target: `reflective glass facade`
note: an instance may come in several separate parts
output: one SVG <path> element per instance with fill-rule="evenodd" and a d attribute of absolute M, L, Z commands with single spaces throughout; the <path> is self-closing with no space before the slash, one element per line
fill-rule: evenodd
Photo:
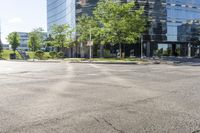
<path fill-rule="evenodd" d="M 148 39 L 147 36 L 145 39 L 147 40 L 160 42 L 163 41 L 179 41 L 178 38 L 178 27 L 184 24 L 190 20 L 193 20 L 200 19 L 200 1 L 198 0 L 138 0 L 135 2 L 138 2 L 140 6 L 144 6 L 146 11 L 147 16 L 148 16 L 150 21 L 149 24 L 149 29 L 148 33 L 149 35 Z"/>
<path fill-rule="evenodd" d="M 136 0 L 136 5 L 141 6 L 143 6 L 145 10 L 145 15 L 148 19 L 149 20 L 147 29 L 148 29 L 146 33 L 144 33 L 143 37 L 144 41 L 166 41 L 167 39 L 166 35 L 167 31 L 167 25 L 166 21 L 167 19 L 167 15 L 166 0 Z"/>
<path fill-rule="evenodd" d="M 75 12 L 75 0 L 47 0 L 47 16 L 48 28 L 48 32 L 50 28 L 53 24 L 67 24 L 72 28 L 76 27 L 75 26 L 76 19 Z"/>
<path fill-rule="evenodd" d="M 189 52 L 187 51 L 190 49 L 192 50 L 191 55 L 195 56 L 195 51 L 197 51 L 197 43 L 195 42 L 200 42 L 198 36 L 197 38 L 197 33 L 199 30 L 200 24 L 198 20 L 200 19 L 200 1 L 198 0 L 136 0 L 136 3 L 141 6 L 144 6 L 146 15 L 149 19 L 148 28 L 147 32 L 143 35 L 144 51 L 145 51 L 144 55 L 147 56 L 151 56 L 156 55 L 158 50 L 164 51 L 164 55 L 187 56 Z M 190 42 L 191 46 L 187 46 Z"/>
<path fill-rule="evenodd" d="M 24 32 L 18 32 L 18 33 L 20 37 L 20 47 L 19 45 L 18 49 L 25 50 L 29 50 L 28 45 L 28 33 Z"/>
<path fill-rule="evenodd" d="M 170 55 L 172 55 L 176 52 L 172 52 L 178 48 L 181 49 L 185 49 L 182 53 L 187 54 L 187 44 L 192 40 L 192 36 L 196 33 L 198 27 L 200 27 L 198 23 L 193 24 L 189 23 L 199 19 L 200 19 L 200 0 L 135 0 L 137 7 L 143 6 L 145 10 L 145 14 L 148 18 L 149 22 L 148 23 L 147 31 L 143 35 L 144 49 L 146 56 L 150 56 L 154 55 L 155 51 L 163 46 L 163 48 L 172 51 Z M 60 24 L 67 23 L 72 27 L 76 27 L 76 18 L 82 14 L 87 14 L 91 15 L 94 8 L 99 0 L 47 0 L 48 8 L 48 28 L 53 24 Z M 133 0 L 123 0 L 123 2 L 128 2 Z M 181 51 L 179 49 L 179 54 Z"/>
<path fill-rule="evenodd" d="M 94 8 L 99 0 L 76 0 L 76 4 L 77 2 L 76 7 L 76 15 L 79 16 L 82 14 L 85 14 L 92 15 L 92 12 Z"/>
<path fill-rule="evenodd" d="M 186 23 L 191 20 L 193 20 L 200 19 L 200 0 L 167 0 L 167 38 L 168 36 L 167 40 L 170 41 L 181 41 L 177 39 L 181 37 L 178 36 L 178 27 L 185 24 Z M 183 37 L 184 37 L 183 33 L 182 36 Z M 180 31 L 183 32 L 185 31 Z"/>

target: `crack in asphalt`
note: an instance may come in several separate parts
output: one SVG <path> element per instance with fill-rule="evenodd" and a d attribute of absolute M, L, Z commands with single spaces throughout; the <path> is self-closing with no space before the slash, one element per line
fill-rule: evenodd
<path fill-rule="evenodd" d="M 92 118 L 99 123 L 100 123 L 100 120 L 95 117 Z"/>
<path fill-rule="evenodd" d="M 125 133 L 125 132 L 115 127 L 112 123 L 108 121 L 104 118 L 101 119 L 110 127 L 114 130 L 120 133 Z M 93 119 L 99 123 L 101 123 L 99 119 L 95 117 L 92 117 Z"/>
<path fill-rule="evenodd" d="M 105 119 L 103 117 L 103 119 L 105 123 L 116 131 L 120 133 L 125 133 L 125 132 L 117 128 L 111 123 Z"/>
<path fill-rule="evenodd" d="M 146 98 L 147 99 L 138 100 L 133 103 L 137 104 L 140 104 L 149 102 L 162 97 L 168 96 L 174 93 L 178 93 L 178 90 L 173 90 L 175 91 L 170 91 L 165 94 L 152 97 Z"/>

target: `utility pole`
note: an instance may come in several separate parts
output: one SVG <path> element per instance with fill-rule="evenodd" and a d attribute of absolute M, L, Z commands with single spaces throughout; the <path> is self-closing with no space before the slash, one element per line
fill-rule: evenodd
<path fill-rule="evenodd" d="M 92 56 L 92 46 L 91 43 L 89 47 L 90 51 L 89 57 L 91 60 Z M 90 29 L 90 44 L 92 41 L 91 28 Z"/>
<path fill-rule="evenodd" d="M 92 39 L 92 35 L 91 31 L 92 33 L 91 28 L 90 26 L 89 33 L 89 40 L 87 46 L 89 46 L 89 59 L 93 58 L 92 57 L 92 49 L 93 43 Z"/>

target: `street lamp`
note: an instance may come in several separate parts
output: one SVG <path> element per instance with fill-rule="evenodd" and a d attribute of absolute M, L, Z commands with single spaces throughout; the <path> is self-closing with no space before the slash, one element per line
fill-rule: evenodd
<path fill-rule="evenodd" d="M 92 57 L 92 49 L 93 43 L 92 38 L 91 27 L 89 32 L 90 32 L 89 42 L 88 40 L 87 45 L 88 47 L 89 45 L 89 59 L 93 58 Z"/>
<path fill-rule="evenodd" d="M 90 46 L 89 44 L 90 50 L 90 56 L 89 54 L 91 60 L 92 56 L 92 43 L 91 45 L 92 41 L 91 28 L 90 29 Z"/>

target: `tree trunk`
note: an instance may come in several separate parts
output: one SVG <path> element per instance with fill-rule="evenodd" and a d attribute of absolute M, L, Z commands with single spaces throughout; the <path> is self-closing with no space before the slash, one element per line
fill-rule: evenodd
<path fill-rule="evenodd" d="M 104 45 L 100 45 L 100 58 L 103 58 L 104 56 Z"/>
<path fill-rule="evenodd" d="M 121 58 L 125 58 L 126 47 L 125 44 L 123 44 L 124 48 L 123 57 Z"/>
<path fill-rule="evenodd" d="M 119 48 L 120 58 L 122 58 L 122 46 L 120 42 L 119 44 Z"/>
<path fill-rule="evenodd" d="M 57 52 L 60 52 L 60 47 L 57 47 Z"/>

